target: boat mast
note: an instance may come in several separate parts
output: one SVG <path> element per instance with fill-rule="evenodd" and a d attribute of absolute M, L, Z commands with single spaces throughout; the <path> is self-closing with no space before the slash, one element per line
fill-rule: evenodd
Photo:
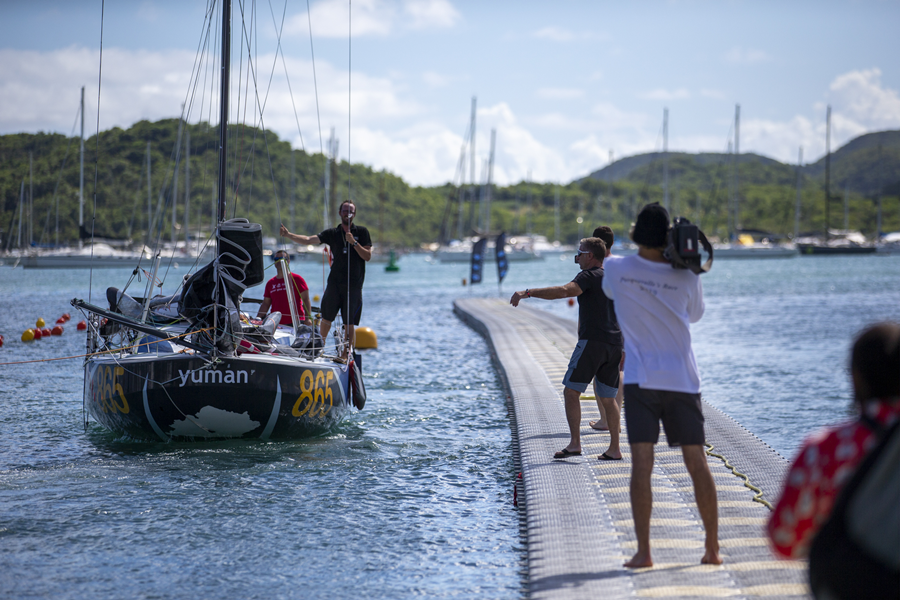
<path fill-rule="evenodd" d="M 825 174 L 825 228 L 824 239 L 826 245 L 829 238 L 830 204 L 830 133 L 831 111 L 830 105 L 828 105 L 826 115 L 826 151 Z"/>
<path fill-rule="evenodd" d="M 172 223 L 171 234 L 172 254 L 173 258 L 176 254 L 176 227 L 178 180 L 178 176 L 180 164 L 183 126 L 183 120 L 179 115 L 179 124 L 176 145 L 175 167 L 174 169 L 172 195 Z M 182 105 L 182 115 L 184 112 L 184 105 Z"/>
<path fill-rule="evenodd" d="M 740 221 L 739 173 L 740 165 L 740 105 L 736 103 L 735 114 L 735 136 L 734 159 L 734 223 L 735 235 L 739 234 L 741 228 Z"/>
<path fill-rule="evenodd" d="M 882 228 L 882 201 L 884 181 L 883 167 L 882 146 L 881 142 L 879 142 L 878 149 L 879 171 L 879 188 L 877 202 L 876 238 L 876 242 L 881 240 Z"/>
<path fill-rule="evenodd" d="M 490 235 L 491 217 L 491 196 L 492 178 L 494 163 L 496 135 L 496 129 L 491 129 L 491 143 L 490 150 L 487 173 L 487 180 L 485 192 L 485 203 L 484 207 L 485 213 L 484 223 L 485 227 L 485 235 Z"/>
<path fill-rule="evenodd" d="M 185 248 L 188 255 L 191 256 L 191 251 L 189 238 L 190 234 L 189 218 L 190 206 L 190 132 L 189 127 L 185 127 L 185 192 L 184 196 L 185 200 L 184 209 Z"/>
<path fill-rule="evenodd" d="M 229 0 L 224 0 L 222 14 L 222 49 L 220 71 L 221 86 L 220 91 L 220 127 L 219 150 L 219 171 L 217 217 L 217 224 L 225 220 L 226 195 L 227 127 L 230 60 L 230 39 L 231 5 Z M 219 250 L 217 237 L 217 256 Z"/>
<path fill-rule="evenodd" d="M 84 188 L 84 92 L 85 88 L 82 85 L 81 92 L 81 97 L 80 112 L 81 118 L 80 141 L 80 174 L 79 197 L 79 245 L 81 245 L 81 233 L 84 228 L 83 210 L 84 202 L 84 196 L 83 192 Z"/>
<path fill-rule="evenodd" d="M 668 108 L 664 108 L 663 137 L 664 172 L 664 206 L 667 212 L 670 212 L 670 205 L 668 183 L 668 114 Z"/>
<path fill-rule="evenodd" d="M 801 172 L 803 160 L 803 149 L 801 145 L 799 149 L 797 172 L 796 191 L 795 217 L 794 228 L 794 239 L 795 243 L 799 234 L 799 228 L 800 212 L 801 196 L 802 174 Z"/>
<path fill-rule="evenodd" d="M 148 246 L 150 240 L 152 224 L 152 202 L 151 179 L 151 144 L 148 140 L 147 145 L 147 178 L 148 188 L 147 186 L 148 200 L 147 206 L 148 210 L 147 233 Z"/>

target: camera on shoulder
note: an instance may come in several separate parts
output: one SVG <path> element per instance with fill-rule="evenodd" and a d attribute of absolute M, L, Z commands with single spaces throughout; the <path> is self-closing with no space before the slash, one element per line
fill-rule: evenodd
<path fill-rule="evenodd" d="M 667 236 L 667 246 L 664 252 L 664 257 L 677 269 L 688 269 L 697 275 L 708 272 L 712 268 L 713 258 L 713 248 L 705 235 L 697 225 L 691 223 L 687 218 L 677 217 L 673 221 L 673 225 L 669 228 Z M 708 255 L 708 260 L 701 265 L 701 245 Z"/>

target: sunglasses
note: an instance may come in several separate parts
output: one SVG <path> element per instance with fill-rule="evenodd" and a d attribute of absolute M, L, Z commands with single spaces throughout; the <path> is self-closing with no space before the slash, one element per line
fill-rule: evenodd
<path fill-rule="evenodd" d="M 279 254 L 277 255 L 273 255 L 273 261 L 284 260 L 289 260 L 289 256 L 285 254 Z"/>
<path fill-rule="evenodd" d="M 588 254 L 592 253 L 590 251 L 586 251 L 578 250 L 574 257 L 574 262 L 577 263 L 578 261 L 579 256 L 583 254 Z"/>

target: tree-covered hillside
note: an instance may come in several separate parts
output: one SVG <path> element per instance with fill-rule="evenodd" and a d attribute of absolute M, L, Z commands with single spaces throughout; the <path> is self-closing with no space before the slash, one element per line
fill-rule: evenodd
<path fill-rule="evenodd" d="M 179 240 L 185 238 L 185 223 L 193 236 L 206 237 L 212 229 L 217 166 L 217 133 L 206 122 L 183 126 L 176 194 L 173 190 L 179 125 L 177 118 L 155 122 L 142 121 L 125 130 L 116 128 L 85 140 L 85 229 L 99 237 L 128 238 L 136 243 L 171 238 L 173 195 L 177 198 L 174 232 Z M 586 178 L 564 185 L 521 182 L 491 189 L 491 232 L 542 234 L 571 243 L 600 224 L 608 224 L 621 236 L 626 235 L 641 205 L 663 199 L 663 154 L 656 153 L 624 158 Z M 734 166 L 731 155 L 670 153 L 668 159 L 671 213 L 697 221 L 708 235 L 724 238 L 735 230 L 728 213 L 735 183 L 739 208 L 738 227 L 792 235 L 798 176 L 796 167 L 754 154 L 741 154 Z M 294 149 L 270 131 L 233 125 L 230 129 L 228 172 L 228 213 L 262 223 L 265 235 L 276 236 L 279 222 L 299 233 L 316 233 L 322 229 L 326 157 Z M 73 243 L 79 239 L 78 222 L 79 159 L 77 138 L 42 133 L 0 136 L 0 226 L 3 248 L 18 241 L 21 183 L 24 187 L 22 245 L 29 244 L 28 225 L 31 221 L 33 244 L 54 245 L 58 212 L 60 243 Z M 460 192 L 449 185 L 428 188 L 408 186 L 399 176 L 344 162 L 332 167 L 331 223 L 336 221 L 336 206 L 350 193 L 358 206 L 358 222 L 369 227 L 376 245 L 413 247 L 455 237 L 460 233 Z M 844 183 L 849 183 L 849 226 L 871 236 L 875 232 L 878 189 L 883 197 L 883 231 L 900 231 L 900 131 L 860 137 L 833 154 L 831 228 L 843 227 Z M 800 232 L 816 232 L 824 229 L 824 189 L 815 163 L 800 171 L 801 207 Z M 462 190 L 462 235 L 469 235 L 484 224 L 478 199 L 485 189 Z M 185 214 L 185 165 L 189 138 L 190 214 Z M 151 169 L 148 199 L 147 154 L 149 142 Z"/>

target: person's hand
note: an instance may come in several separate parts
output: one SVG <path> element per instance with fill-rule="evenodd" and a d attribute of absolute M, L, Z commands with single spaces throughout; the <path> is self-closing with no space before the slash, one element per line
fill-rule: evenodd
<path fill-rule="evenodd" d="M 351 246 L 355 246 L 357 242 L 356 241 L 353 236 L 353 235 L 350 231 L 346 231 L 345 234 L 345 239 Z"/>
<path fill-rule="evenodd" d="M 516 291 L 512 296 L 510 300 L 510 304 L 515 307 L 517 307 L 521 299 L 527 297 L 525 293 Z"/>
<path fill-rule="evenodd" d="M 286 227 L 282 224 L 281 223 L 280 230 L 280 236 L 285 237 L 289 235 L 290 233 Z"/>

